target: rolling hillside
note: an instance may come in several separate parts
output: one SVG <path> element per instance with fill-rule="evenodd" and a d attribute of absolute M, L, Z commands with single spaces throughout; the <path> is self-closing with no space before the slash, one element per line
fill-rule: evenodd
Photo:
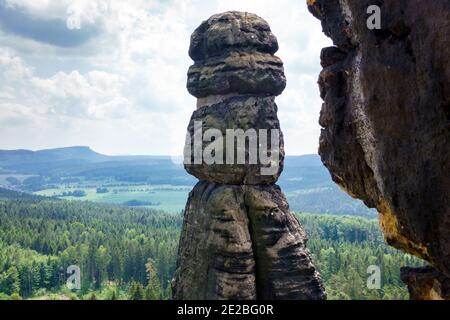
<path fill-rule="evenodd" d="M 172 198 L 165 193 L 160 195 L 163 199 L 147 199 L 147 197 L 160 197 L 156 195 L 139 194 L 130 192 L 122 197 L 118 196 L 129 186 L 142 190 L 157 187 L 190 188 L 198 181 L 186 173 L 182 164 L 174 163 L 169 156 L 109 156 L 98 153 L 87 147 L 69 147 L 37 151 L 21 150 L 0 150 L 0 186 L 7 188 L 28 192 L 36 192 L 44 190 L 62 190 L 61 192 L 45 193 L 43 195 L 55 195 L 64 191 L 85 190 L 90 196 L 74 199 L 102 202 L 104 198 L 110 203 L 143 201 L 164 202 Z M 280 178 L 279 183 L 288 197 L 291 207 L 294 211 L 355 215 L 375 217 L 375 211 L 367 208 L 361 201 L 353 199 L 338 188 L 331 180 L 328 172 L 321 162 L 318 155 L 286 156 L 284 171 Z M 120 185 L 121 189 L 115 190 L 114 195 L 99 197 L 95 196 L 95 188 L 109 187 Z M 184 208 L 186 193 L 175 195 L 177 212 Z M 163 204 L 159 209 L 169 208 Z M 70 185 L 70 190 L 63 189 Z"/>

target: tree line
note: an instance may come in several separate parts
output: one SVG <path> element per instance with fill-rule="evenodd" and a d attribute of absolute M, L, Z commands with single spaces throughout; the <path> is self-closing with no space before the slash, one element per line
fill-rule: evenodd
<path fill-rule="evenodd" d="M 170 299 L 170 282 L 174 273 L 179 235 L 183 216 L 179 214 L 170 214 L 146 208 L 129 208 L 121 206 L 97 204 L 89 202 L 23 199 L 19 200 L 0 200 L 0 299 L 16 299 L 63 294 L 71 298 L 84 299 Z M 407 299 L 407 292 L 399 277 L 399 267 L 406 265 L 413 266 L 423 264 L 419 260 L 385 245 L 376 220 L 354 217 L 310 214 L 303 213 L 297 215 L 309 235 L 308 246 L 321 273 L 330 299 Z M 67 268 L 71 265 L 78 265 L 81 271 L 81 290 L 72 292 L 66 288 Z M 380 266 L 382 287 L 378 290 L 368 289 L 366 285 L 368 265 Z"/>
<path fill-rule="evenodd" d="M 81 291 L 97 290 L 106 284 L 113 282 L 120 286 L 135 284 L 149 285 L 149 279 L 157 277 L 160 290 L 156 296 L 166 299 L 169 295 L 169 284 L 174 271 L 181 217 L 152 210 L 136 209 L 85 202 L 8 200 L 0 202 L 0 291 L 7 295 L 15 294 L 26 298 L 31 296 L 40 289 L 55 290 L 64 286 L 67 278 L 66 270 L 69 265 L 78 265 L 81 270 Z M 148 275 L 148 264 L 151 263 L 155 275 Z"/>

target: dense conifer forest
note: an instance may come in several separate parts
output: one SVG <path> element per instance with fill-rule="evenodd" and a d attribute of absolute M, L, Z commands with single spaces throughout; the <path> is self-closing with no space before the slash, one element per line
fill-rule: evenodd
<path fill-rule="evenodd" d="M 179 233 L 182 221 L 182 214 L 170 214 L 149 209 L 131 208 L 77 201 L 29 199 L 0 200 L 0 299 L 170 299 L 170 283 L 175 267 Z M 308 245 L 325 282 L 329 299 L 407 299 L 407 293 L 399 278 L 399 267 L 406 265 L 419 265 L 420 261 L 385 245 L 376 220 L 370 220 L 363 218 L 302 213 L 298 215 L 310 238 Z M 66 270 L 69 265 L 79 265 L 81 272 L 81 290 L 69 290 L 66 285 L 67 276 Z M 381 287 L 378 291 L 366 287 L 368 265 L 378 265 L 381 271 Z"/>

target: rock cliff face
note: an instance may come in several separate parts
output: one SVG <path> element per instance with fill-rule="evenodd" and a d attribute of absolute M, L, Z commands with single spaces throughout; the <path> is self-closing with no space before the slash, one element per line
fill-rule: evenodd
<path fill-rule="evenodd" d="M 318 273 L 313 265 L 311 256 L 306 247 L 306 236 L 299 223 L 290 211 L 285 196 L 275 183 L 282 171 L 284 154 L 283 141 L 274 97 L 282 92 L 286 84 L 282 61 L 274 55 L 278 48 L 277 40 L 264 20 L 253 14 L 238 12 L 227 12 L 213 16 L 201 24 L 192 35 L 189 53 L 194 62 L 188 72 L 187 88 L 191 94 L 198 98 L 197 109 L 193 114 L 188 127 L 188 137 L 185 148 L 185 169 L 200 180 L 191 192 L 186 207 L 180 242 L 176 271 L 173 283 L 173 298 L 178 299 L 325 299 L 325 293 Z M 241 129 L 244 134 L 240 144 L 234 136 L 229 140 L 230 129 L 234 134 Z M 201 157 L 209 154 L 213 161 Z"/>
<path fill-rule="evenodd" d="M 413 298 L 445 298 L 445 290 L 435 290 L 430 294 L 430 283 L 447 283 L 450 276 L 450 165 L 449 161 L 450 95 L 450 1 L 388 0 L 307 0 L 309 9 L 322 23 L 324 33 L 332 39 L 335 46 L 323 49 L 321 56 L 323 69 L 319 78 L 320 94 L 324 101 L 320 117 L 322 129 L 319 152 L 324 163 L 331 173 L 334 181 L 351 195 L 364 201 L 368 206 L 377 208 L 383 232 L 388 243 L 397 248 L 427 260 L 436 270 L 404 270 L 403 278 L 407 283 Z M 370 30 L 365 23 L 370 15 L 366 12 L 370 5 L 378 5 L 381 10 L 381 29 Z"/>

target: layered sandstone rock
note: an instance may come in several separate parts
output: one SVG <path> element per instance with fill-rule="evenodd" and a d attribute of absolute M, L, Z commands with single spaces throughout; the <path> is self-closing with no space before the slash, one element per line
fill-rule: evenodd
<path fill-rule="evenodd" d="M 439 271 L 426 273 L 428 278 L 439 275 L 438 283 L 443 282 L 442 277 L 450 278 L 450 212 L 449 135 L 450 121 L 450 1 L 394 0 L 375 1 L 363 0 L 307 0 L 309 9 L 322 23 L 324 33 L 332 39 L 335 46 L 323 49 L 321 56 L 323 70 L 319 76 L 320 93 L 324 101 L 320 117 L 320 124 L 323 128 L 320 139 L 320 153 L 322 160 L 331 173 L 334 181 L 351 195 L 364 201 L 368 206 L 377 208 L 383 232 L 388 244 L 426 260 Z M 366 23 L 369 16 L 366 11 L 370 5 L 378 5 L 381 10 L 381 29 L 369 30 Z M 427 281 L 414 281 L 415 298 L 419 285 Z M 429 291 L 424 285 L 424 292 Z"/>
<path fill-rule="evenodd" d="M 282 61 L 274 55 L 278 48 L 277 41 L 266 22 L 254 14 L 237 12 L 228 12 L 213 16 L 199 26 L 192 36 L 189 53 L 195 64 L 189 68 L 187 86 L 190 93 L 198 98 L 197 109 L 193 114 L 188 127 L 189 139 L 185 147 L 185 169 L 200 180 L 190 194 L 186 207 L 173 286 L 174 299 L 325 299 L 325 293 L 318 273 L 313 265 L 311 256 L 306 247 L 306 236 L 302 228 L 290 211 L 285 196 L 275 183 L 282 171 L 284 155 L 283 140 L 277 115 L 275 96 L 282 92 L 286 84 Z M 246 143 L 229 146 L 220 136 L 226 137 L 229 130 L 256 133 L 257 140 L 252 142 L 248 135 Z M 218 136 L 198 141 L 211 128 Z M 213 155 L 214 163 L 196 158 L 206 153 Z M 261 161 L 261 147 L 266 145 L 268 161 Z M 251 160 L 256 150 L 257 162 Z"/>
<path fill-rule="evenodd" d="M 410 295 L 410 299 L 417 300 L 450 300 L 450 279 L 432 267 L 428 266 L 427 267 L 417 268 L 413 268 L 405 267 L 401 268 L 401 278 L 403 282 L 407 284 Z"/>
<path fill-rule="evenodd" d="M 237 163 L 238 146 L 234 149 L 233 162 L 227 164 L 227 156 L 226 141 L 224 141 L 223 154 L 220 158 L 222 164 L 195 163 L 194 152 L 189 152 L 190 160 L 185 165 L 186 170 L 199 179 L 230 184 L 252 184 L 275 183 L 282 171 L 284 159 L 284 144 L 279 122 L 277 116 L 277 108 L 273 96 L 233 95 L 218 103 L 201 107 L 193 113 L 188 128 L 188 134 L 192 137 L 196 137 L 195 122 L 201 122 L 202 126 L 198 128 L 204 133 L 209 129 L 218 129 L 225 139 L 228 130 L 253 130 L 256 136 L 262 128 L 267 130 L 267 139 L 268 151 L 272 152 L 272 157 L 276 158 L 276 162 L 265 165 L 260 162 L 251 163 L 249 157 L 249 147 L 241 148 L 245 156 L 245 162 L 241 164 Z M 279 136 L 274 146 L 271 145 L 272 139 L 270 129 L 278 130 Z M 213 142 L 207 141 L 202 143 L 202 152 Z M 193 151 L 195 142 L 192 138 L 189 148 Z M 261 174 L 261 168 L 273 169 Z M 254 146 L 258 147 L 255 141 Z"/>

